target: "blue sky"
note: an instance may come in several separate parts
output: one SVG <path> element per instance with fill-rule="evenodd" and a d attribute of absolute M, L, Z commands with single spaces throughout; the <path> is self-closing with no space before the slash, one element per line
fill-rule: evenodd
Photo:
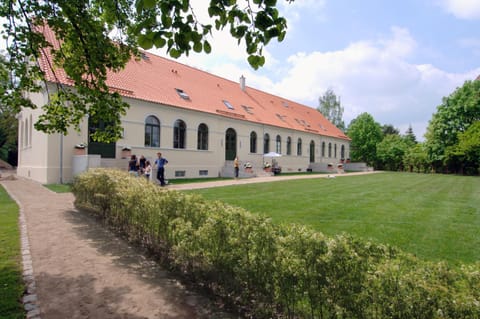
<path fill-rule="evenodd" d="M 339 96 L 344 107 L 344 119 L 346 124 L 363 112 L 368 112 L 381 124 L 392 124 L 404 133 L 410 124 L 418 139 L 422 140 L 429 120 L 444 97 L 449 95 L 466 81 L 475 79 L 480 73 L 480 0 L 413 0 L 393 1 L 371 0 L 297 0 L 292 4 L 279 0 L 278 4 L 289 25 L 286 39 L 280 43 L 274 41 L 265 48 L 267 63 L 258 72 L 248 66 L 243 48 L 228 36 L 228 32 L 215 32 L 212 39 L 213 51 L 211 55 L 195 54 L 180 58 L 181 62 L 235 81 L 243 74 L 247 79 L 247 85 L 299 102 L 314 108 L 318 107 L 318 100 L 329 87 Z M 200 20 L 209 20 L 205 10 L 208 0 L 193 0 L 192 3 Z"/>
<path fill-rule="evenodd" d="M 229 35 L 228 30 L 214 33 L 211 41 L 213 48 L 211 55 L 191 53 L 188 57 L 180 57 L 180 62 L 235 81 L 242 75 L 246 76 L 247 85 L 316 108 L 319 104 L 318 99 L 330 88 L 340 97 L 344 112 L 344 120 L 346 124 L 363 112 L 368 112 L 381 124 L 392 124 L 404 133 L 410 124 L 418 139 L 422 140 L 429 121 L 444 97 L 449 95 L 467 80 L 472 80 L 480 75 L 480 0 L 404 0 L 400 1 L 368 0 L 297 0 L 289 5 L 287 0 L 278 0 L 279 9 L 288 21 L 287 36 L 283 42 L 272 41 L 264 50 L 267 61 L 264 67 L 256 71 L 248 65 L 243 43 L 240 47 Z M 197 17 L 202 22 L 211 23 L 206 9 L 210 0 L 190 0 Z M 160 55 L 166 56 L 165 51 L 151 50 Z M 246 0 L 237 0 L 241 6 Z"/>

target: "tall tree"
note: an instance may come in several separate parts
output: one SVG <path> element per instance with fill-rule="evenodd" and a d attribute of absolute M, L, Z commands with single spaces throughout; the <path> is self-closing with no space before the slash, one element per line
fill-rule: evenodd
<path fill-rule="evenodd" d="M 347 134 L 351 139 L 351 156 L 353 161 L 361 161 L 365 162 L 369 165 L 373 165 L 376 160 L 376 146 L 383 139 L 383 135 L 381 127 L 369 113 L 362 113 L 356 118 L 352 120 L 347 129 Z"/>
<path fill-rule="evenodd" d="M 343 131 L 345 131 L 345 126 L 343 118 L 344 107 L 341 106 L 340 98 L 336 96 L 336 95 L 332 89 L 328 89 L 323 96 L 319 98 L 319 107 L 316 109 L 321 113 L 332 123 L 336 126 Z"/>
<path fill-rule="evenodd" d="M 382 127 L 382 131 L 384 135 L 384 136 L 391 135 L 399 135 L 399 130 L 392 125 L 390 124 L 384 124 Z"/>
<path fill-rule="evenodd" d="M 174 58 L 193 51 L 211 53 L 209 40 L 213 27 L 218 30 L 228 27 L 232 37 L 246 44 L 246 55 L 251 66 L 256 69 L 264 64 L 263 49 L 272 39 L 283 40 L 286 33 L 286 20 L 278 14 L 276 0 L 245 0 L 240 4 L 235 0 L 224 1 L 210 0 L 208 7 L 208 14 L 213 25 L 198 20 L 189 0 L 77 0 L 73 1 L 6 0 L 0 2 L 0 17 L 7 19 L 1 34 L 8 39 L 9 68 L 18 80 L 10 83 L 8 90 L 11 94 L 8 105 L 16 112 L 23 106 L 35 108 L 34 104 L 24 98 L 22 92 L 28 91 L 32 92 L 39 91 L 46 76 L 39 67 L 38 60 L 44 50 L 50 51 L 55 60 L 49 67 L 51 72 L 61 68 L 73 82 L 75 90 L 59 86 L 56 93 L 44 107 L 45 111 L 34 127 L 47 133 L 59 132 L 65 134 L 71 125 L 79 129 L 79 124 L 88 114 L 90 121 L 108 123 L 104 131 L 96 131 L 94 139 L 106 142 L 113 141 L 121 137 L 120 117 L 125 113 L 128 106 L 117 93 L 110 93 L 106 83 L 107 71 L 120 71 L 134 54 L 138 54 L 137 46 L 147 49 L 154 47 L 163 48 Z M 58 43 L 48 43 L 40 30 L 45 25 L 52 29 L 57 39 Z"/>
<path fill-rule="evenodd" d="M 427 128 L 426 139 L 426 144 L 431 162 L 438 169 L 446 164 L 446 151 L 448 147 L 453 147 L 458 143 L 459 133 L 465 132 L 472 123 L 480 120 L 480 79 L 473 81 L 466 81 L 462 87 L 458 88 L 449 96 L 442 99 L 442 104 L 437 107 L 437 111 L 432 117 Z"/>
<path fill-rule="evenodd" d="M 457 144 L 446 149 L 446 159 L 447 163 L 451 163 L 453 167 L 458 168 L 460 172 L 472 175 L 476 175 L 480 173 L 480 121 L 476 121 L 464 132 L 459 134 L 458 139 L 460 140 Z"/>
<path fill-rule="evenodd" d="M 411 125 L 409 125 L 409 126 L 405 133 L 405 137 L 406 141 L 413 145 L 417 143 L 416 137 L 413 131 L 413 129 Z"/>
<path fill-rule="evenodd" d="M 382 141 L 377 144 L 376 149 L 377 163 L 383 168 L 393 171 L 403 170 L 403 158 L 408 148 L 408 145 L 404 138 L 399 135 L 395 134 L 389 134 L 384 137 Z"/>
<path fill-rule="evenodd" d="M 16 160 L 17 150 L 18 121 L 15 118 L 15 114 L 2 99 L 0 102 L 0 158 L 12 165 L 16 166 L 17 162 Z M 10 95 L 8 89 L 10 78 L 5 58 L 0 54 L 0 96 L 6 97 Z"/>
<path fill-rule="evenodd" d="M 405 169 L 411 172 L 426 173 L 430 165 L 428 158 L 427 151 L 424 143 L 417 143 L 407 149 L 403 157 L 403 162 Z"/>

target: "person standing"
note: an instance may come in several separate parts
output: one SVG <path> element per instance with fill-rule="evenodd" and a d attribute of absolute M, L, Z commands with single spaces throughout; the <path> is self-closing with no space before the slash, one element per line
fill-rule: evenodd
<path fill-rule="evenodd" d="M 165 186 L 165 177 L 164 179 L 165 166 L 168 162 L 168 160 L 162 157 L 162 153 L 158 152 L 157 154 L 157 158 L 155 161 L 155 165 L 157 169 L 157 178 L 159 181 L 161 186 Z"/>
<path fill-rule="evenodd" d="M 235 157 L 234 162 L 234 166 L 235 176 L 236 180 L 239 176 L 239 162 L 238 157 Z"/>
<path fill-rule="evenodd" d="M 128 163 L 128 170 L 131 175 L 138 176 L 138 163 L 136 155 L 132 154 L 130 160 Z"/>
<path fill-rule="evenodd" d="M 144 174 L 148 181 L 149 179 L 150 181 L 151 171 L 152 173 L 152 168 L 151 164 L 149 160 L 146 160 L 145 165 L 145 167 Z"/>

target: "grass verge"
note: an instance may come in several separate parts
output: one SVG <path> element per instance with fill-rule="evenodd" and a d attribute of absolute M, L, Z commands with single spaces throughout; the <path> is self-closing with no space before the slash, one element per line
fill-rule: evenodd
<path fill-rule="evenodd" d="M 24 291 L 24 287 L 22 277 L 21 254 L 19 228 L 18 221 L 19 209 L 15 202 L 9 197 L 4 188 L 0 186 L 0 318 L 6 318 L 12 319 L 21 318 L 25 318 L 25 313 L 21 301 L 22 296 Z"/>

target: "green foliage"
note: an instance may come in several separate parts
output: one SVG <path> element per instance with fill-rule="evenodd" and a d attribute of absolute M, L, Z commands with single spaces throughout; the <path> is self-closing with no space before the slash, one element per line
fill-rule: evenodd
<path fill-rule="evenodd" d="M 334 179 L 316 178 L 200 189 L 188 191 L 212 200 L 220 200 L 234 206 L 238 206 L 256 214 L 266 214 L 276 223 L 301 223 L 331 236 L 346 232 L 354 236 L 396 246 L 407 252 L 426 260 L 437 261 L 447 260 L 450 264 L 471 263 L 480 260 L 480 238 L 477 234 L 480 227 L 480 221 L 477 217 L 480 212 L 480 184 L 477 177 L 470 177 L 434 174 L 384 173 L 339 177 Z"/>
<path fill-rule="evenodd" d="M 337 97 L 332 89 L 328 89 L 323 96 L 319 98 L 319 102 L 320 106 L 316 109 L 322 114 L 332 123 L 336 126 L 343 131 L 345 131 L 345 126 L 344 122 L 342 118 L 343 116 L 344 108 L 340 102 L 340 98 L 337 99 Z"/>
<path fill-rule="evenodd" d="M 380 124 L 376 122 L 370 114 L 366 113 L 362 113 L 356 118 L 352 120 L 347 129 L 347 134 L 351 139 L 351 155 L 352 161 L 360 161 L 365 162 L 369 165 L 374 165 L 376 158 L 376 145 L 382 140 L 383 136 Z"/>
<path fill-rule="evenodd" d="M 0 55 L 0 128 L 0 159 L 1 159 L 15 166 L 17 163 L 16 159 L 17 151 L 17 142 L 18 122 L 15 117 L 15 114 L 7 104 L 10 93 L 8 89 L 10 80 L 9 73 L 7 67 L 7 63 L 3 56 Z"/>
<path fill-rule="evenodd" d="M 480 316 L 479 299 L 480 283 L 478 264 L 458 269 L 451 269 L 445 264 L 424 263 L 391 247 L 358 240 L 344 234 L 329 238 L 306 227 L 295 225 L 275 225 L 267 218 L 253 215 L 244 210 L 218 202 L 210 202 L 199 196 L 166 190 L 123 172 L 97 169 L 80 175 L 75 181 L 73 188 L 77 207 L 86 207 L 104 218 L 106 223 L 124 233 L 132 240 L 141 243 L 170 261 L 173 266 L 245 311 L 246 316 L 258 318 L 284 317 L 289 318 L 458 318 L 463 317 L 476 318 Z"/>
<path fill-rule="evenodd" d="M 2 104 L 10 106 L 13 115 L 23 107 L 36 107 L 22 92 L 40 92 L 42 83 L 46 78 L 44 72 L 52 72 L 54 77 L 59 68 L 63 69 L 73 87 L 57 85 L 56 91 L 43 107 L 45 111 L 35 125 L 36 129 L 49 133 L 57 132 L 65 134 L 71 125 L 78 130 L 81 122 L 87 115 L 95 123 L 109 123 L 103 131 L 97 131 L 92 138 L 100 142 L 112 142 L 121 137 L 120 117 L 124 115 L 128 106 L 117 93 L 110 93 L 106 83 L 107 71 L 119 72 L 131 57 L 138 54 L 138 46 L 147 49 L 154 47 L 163 48 L 175 59 L 184 54 L 188 55 L 190 51 L 210 53 L 212 49 L 208 42 L 213 26 L 199 22 L 188 0 L 115 0 L 42 1 L 30 0 L 8 0 L 0 3 L 0 17 L 5 18 L 2 34 L 8 41 L 8 68 L 17 80 L 8 82 L 8 96 L 2 96 Z M 246 43 L 246 51 L 250 65 L 256 69 L 264 64 L 263 49 L 272 39 L 283 40 L 286 33 L 286 20 L 279 15 L 275 1 L 256 1 L 239 4 L 235 1 L 211 0 L 208 7 L 208 13 L 217 30 L 229 27 L 231 36 Z M 39 29 L 48 25 L 56 35 L 58 43 L 48 43 Z M 53 64 L 46 66 L 47 70 L 40 70 L 42 53 L 46 51 L 50 52 L 54 59 Z"/>
<path fill-rule="evenodd" d="M 424 143 L 418 143 L 413 146 L 408 148 L 405 153 L 403 157 L 403 164 L 406 171 L 412 172 L 423 173 L 427 173 L 429 169 L 430 165 L 430 161 L 428 160 L 428 156 L 426 148 Z"/>
<path fill-rule="evenodd" d="M 480 81 L 477 80 L 473 81 L 466 81 L 462 87 L 458 88 L 449 96 L 443 98 L 442 104 L 437 107 L 437 111 L 430 120 L 426 135 L 426 144 L 431 162 L 438 169 L 447 169 L 450 171 L 459 171 L 461 167 L 460 163 L 447 158 L 447 148 L 456 146 L 459 141 L 459 134 L 464 132 L 474 123 L 480 120 Z"/>
<path fill-rule="evenodd" d="M 25 318 L 25 313 L 22 305 L 20 301 L 24 291 L 24 286 L 22 278 L 21 255 L 19 234 L 18 217 L 19 211 L 17 205 L 8 195 L 4 189 L 0 186 L 0 318 Z"/>
<path fill-rule="evenodd" d="M 404 138 L 398 135 L 389 134 L 385 136 L 381 142 L 377 144 L 376 149 L 377 165 L 381 168 L 393 171 L 403 170 L 403 158 L 408 149 L 408 145 Z"/>
<path fill-rule="evenodd" d="M 462 172 L 471 175 L 478 175 L 480 171 L 480 120 L 472 124 L 466 131 L 458 134 L 458 143 L 453 146 L 447 147 L 445 157 L 446 155 L 446 162 L 452 166 L 459 167 Z"/>

